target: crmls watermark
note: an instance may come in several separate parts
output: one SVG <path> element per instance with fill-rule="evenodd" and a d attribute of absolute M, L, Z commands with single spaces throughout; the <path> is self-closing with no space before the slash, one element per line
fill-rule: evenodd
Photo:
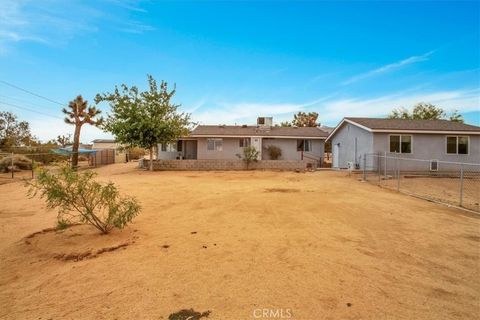
<path fill-rule="evenodd" d="M 256 319 L 293 319 L 293 314 L 292 309 L 288 308 L 258 308 L 253 310 L 253 318 Z"/>

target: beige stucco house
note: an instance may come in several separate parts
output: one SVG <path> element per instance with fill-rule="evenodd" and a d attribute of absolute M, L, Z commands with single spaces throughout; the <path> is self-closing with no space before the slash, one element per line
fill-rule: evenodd
<path fill-rule="evenodd" d="M 277 160 L 304 160 L 321 163 L 323 159 L 324 149 L 324 142 L 328 133 L 316 127 L 280 127 L 272 126 L 272 117 L 258 117 L 256 125 L 199 125 L 187 136 L 172 144 L 158 145 L 158 159 L 165 160 L 238 160 L 238 154 L 242 154 L 243 148 L 252 145 L 259 153 L 258 160 L 270 160 L 268 146 L 276 146 L 281 149 L 281 155 Z"/>

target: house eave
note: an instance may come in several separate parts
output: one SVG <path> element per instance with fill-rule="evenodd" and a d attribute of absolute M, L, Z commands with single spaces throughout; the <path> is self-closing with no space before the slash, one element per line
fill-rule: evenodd
<path fill-rule="evenodd" d="M 289 139 L 310 139 L 325 140 L 326 138 L 327 137 L 323 137 L 301 136 L 277 136 L 255 135 L 247 135 L 249 134 L 241 135 L 201 135 L 198 134 L 194 135 L 190 135 L 186 137 L 185 138 L 185 139 L 192 138 L 234 138 L 251 137 L 264 138 L 268 139 L 268 138 Z"/>
<path fill-rule="evenodd" d="M 405 133 L 426 134 L 441 134 L 464 135 L 480 135 L 480 131 L 465 131 L 433 130 L 419 130 L 397 129 L 373 129 L 369 128 L 349 119 L 344 118 L 327 137 L 325 141 L 329 141 L 334 135 L 339 128 L 346 122 L 356 126 L 365 130 L 372 133 Z"/>

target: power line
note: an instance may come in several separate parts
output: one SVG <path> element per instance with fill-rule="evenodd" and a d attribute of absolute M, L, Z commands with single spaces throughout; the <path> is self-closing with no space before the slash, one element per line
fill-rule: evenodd
<path fill-rule="evenodd" d="M 0 101 L 0 105 L 1 104 L 9 106 L 16 108 L 22 109 L 27 111 L 39 114 L 50 117 L 63 120 L 63 118 L 55 116 L 35 110 L 21 106 L 5 102 Z"/>
<path fill-rule="evenodd" d="M 33 103 L 29 100 L 22 99 L 15 97 L 8 96 L 6 95 L 0 94 L 0 98 L 2 97 L 7 99 L 10 100 L 14 100 L 21 103 L 23 105 L 25 105 L 31 107 L 46 109 L 48 110 L 48 107 L 36 104 L 37 103 Z"/>
<path fill-rule="evenodd" d="M 67 104 L 63 103 L 62 103 L 46 97 L 33 92 L 15 85 L 6 81 L 0 79 L 0 82 L 9 86 L 37 97 L 59 105 L 64 106 Z"/>

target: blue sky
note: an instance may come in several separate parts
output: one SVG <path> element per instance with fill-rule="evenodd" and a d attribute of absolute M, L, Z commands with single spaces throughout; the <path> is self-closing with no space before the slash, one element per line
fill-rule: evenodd
<path fill-rule="evenodd" d="M 124 83 L 145 88 L 147 73 L 177 85 L 176 102 L 181 104 L 183 111 L 192 112 L 194 120 L 204 124 L 253 124 L 257 115 L 273 116 L 275 122 L 290 120 L 296 111 L 317 111 L 322 124 L 333 126 L 344 116 L 385 116 L 393 108 L 402 106 L 409 108 L 418 102 L 431 102 L 450 111 L 458 109 L 470 124 L 480 125 L 480 2 L 412 1 L 405 2 L 243 1 L 120 1 L 0 0 L 0 79 L 60 102 L 67 102 L 80 93 L 91 102 L 97 92 L 113 91 L 115 85 Z M 71 127 L 62 123 L 59 106 L 0 83 L 0 110 L 9 110 L 31 123 L 33 132 L 44 140 L 74 131 Z M 85 128 L 82 135 L 83 142 L 110 135 L 94 128 Z"/>

